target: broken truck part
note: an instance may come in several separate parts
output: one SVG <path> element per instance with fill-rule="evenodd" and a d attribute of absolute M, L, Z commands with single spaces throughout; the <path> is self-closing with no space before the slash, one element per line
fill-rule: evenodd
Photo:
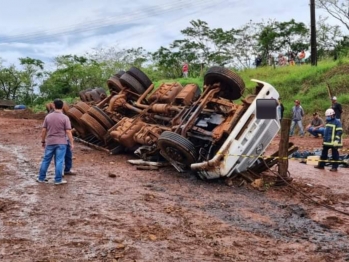
<path fill-rule="evenodd" d="M 121 153 L 123 149 L 134 152 L 138 156 L 145 161 L 154 160 L 166 160 L 180 172 L 193 169 L 202 179 L 212 179 L 222 177 L 228 177 L 237 172 L 243 172 L 259 163 L 258 159 L 263 153 L 280 129 L 280 123 L 273 119 L 256 119 L 256 99 L 277 99 L 279 95 L 275 88 L 269 84 L 258 80 L 252 80 L 256 85 L 254 94 L 241 99 L 245 90 L 245 84 L 241 77 L 234 72 L 224 67 L 211 67 L 204 76 L 203 92 L 196 84 L 189 84 L 183 87 L 180 83 L 163 83 L 156 89 L 147 76 L 137 68 L 133 67 L 126 72 L 122 71 L 118 72 L 107 81 L 110 94 L 97 102 L 80 102 L 70 107 L 68 114 L 76 131 L 76 136 L 87 144 L 95 144 L 96 148 L 100 147 L 105 148 L 112 153 Z M 239 98 L 241 103 L 233 102 Z M 85 93 L 80 93 L 83 98 Z"/>

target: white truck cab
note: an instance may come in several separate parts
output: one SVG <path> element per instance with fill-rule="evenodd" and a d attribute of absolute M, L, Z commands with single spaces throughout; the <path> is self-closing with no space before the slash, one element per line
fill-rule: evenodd
<path fill-rule="evenodd" d="M 245 171 L 252 166 L 265 151 L 279 131 L 281 126 L 279 120 L 275 119 L 256 119 L 256 103 L 257 99 L 279 99 L 279 94 L 273 86 L 263 81 L 252 79 L 251 81 L 255 82 L 262 87 L 249 107 L 240 119 L 226 140 L 213 158 L 207 161 L 191 164 L 191 169 L 197 172 L 202 179 L 213 179 L 223 177 L 228 177 L 235 173 L 239 173 Z"/>

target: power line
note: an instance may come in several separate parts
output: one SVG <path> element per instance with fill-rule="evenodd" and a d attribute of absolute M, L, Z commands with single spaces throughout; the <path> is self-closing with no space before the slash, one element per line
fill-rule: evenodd
<path fill-rule="evenodd" d="M 7 37 L 3 37 L 2 42 L 27 42 L 35 40 L 46 40 L 50 39 L 54 37 L 60 37 L 69 35 L 74 34 L 86 32 L 98 29 L 107 26 L 127 25 L 128 22 L 134 23 L 139 21 L 150 16 L 154 16 L 159 14 L 163 14 L 183 9 L 183 6 L 188 9 L 188 2 L 184 2 L 184 0 L 179 0 L 176 4 L 172 4 L 164 5 L 146 9 L 147 13 L 137 13 L 130 16 L 129 15 L 109 17 L 106 22 L 105 19 L 97 19 L 92 22 L 86 23 L 79 23 L 72 26 L 66 27 L 57 28 L 52 30 L 47 31 L 38 31 L 33 33 L 23 34 L 19 34 L 12 36 Z M 204 6 L 208 3 L 212 3 L 212 0 L 194 0 L 190 3 L 195 5 L 195 7 L 199 7 Z M 117 21 L 109 21 L 115 18 Z M 79 26 L 83 26 L 82 28 L 78 28 Z"/>

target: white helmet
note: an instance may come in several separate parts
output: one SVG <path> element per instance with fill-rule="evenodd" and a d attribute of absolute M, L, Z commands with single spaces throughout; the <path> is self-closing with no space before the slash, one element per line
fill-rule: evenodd
<path fill-rule="evenodd" d="M 330 108 L 331 109 L 327 109 L 325 113 L 325 116 L 328 117 L 334 115 L 335 115 L 335 111 L 334 110 Z"/>

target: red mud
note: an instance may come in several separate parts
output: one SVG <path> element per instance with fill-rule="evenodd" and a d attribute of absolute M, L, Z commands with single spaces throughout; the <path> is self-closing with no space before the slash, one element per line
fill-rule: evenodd
<path fill-rule="evenodd" d="M 201 261 L 349 261 L 349 227 L 348 216 L 315 204 L 299 192 L 303 192 L 318 202 L 349 213 L 349 168 L 341 168 L 337 174 L 327 171 L 315 171 L 313 167 L 294 161 L 290 161 L 289 168 L 296 192 L 289 187 L 267 187 L 260 191 L 248 186 L 227 186 L 223 180 L 213 181 L 202 181 L 192 174 L 180 173 L 169 167 L 154 171 L 139 171 L 125 160 L 136 158 L 131 155 L 110 155 L 76 143 L 74 153 L 74 170 L 79 174 L 66 178 L 69 184 L 57 186 L 51 184 L 39 184 L 35 182 L 43 152 L 40 141 L 42 115 L 20 117 L 15 113 L 0 113 L 0 261 Z M 310 137 L 302 138 L 290 138 L 297 146 L 321 148 L 321 141 Z M 273 153 L 277 148 L 277 139 L 266 153 Z M 52 165 L 48 174 L 51 182 L 53 177 Z M 345 143 L 348 149 L 348 139 Z"/>

